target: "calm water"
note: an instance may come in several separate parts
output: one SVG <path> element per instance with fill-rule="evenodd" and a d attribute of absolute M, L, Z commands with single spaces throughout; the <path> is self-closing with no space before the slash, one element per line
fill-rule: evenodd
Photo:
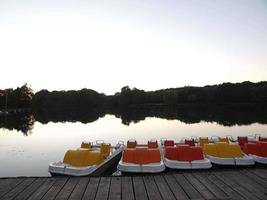
<path fill-rule="evenodd" d="M 14 130 L 0 129 L 0 158 L 1 162 L 0 173 L 0 177 L 29 176 L 51 176 L 47 171 L 49 162 L 62 160 L 65 152 L 69 149 L 75 149 L 80 146 L 81 141 L 93 141 L 100 139 L 115 145 L 119 139 L 125 141 L 131 138 L 135 138 L 139 143 L 143 143 L 152 138 L 166 138 L 173 139 L 177 141 L 185 137 L 198 136 L 220 136 L 231 135 L 234 137 L 243 135 L 260 134 L 267 137 L 267 124 L 254 123 L 249 125 L 233 126 L 223 126 L 213 122 L 204 122 L 189 124 L 176 120 L 171 120 L 149 117 L 144 120 L 137 123 L 132 123 L 128 126 L 121 123 L 121 119 L 117 118 L 112 115 L 107 115 L 91 123 L 84 124 L 79 122 L 54 123 L 42 124 L 36 121 L 33 128 L 27 137 L 22 132 Z"/>

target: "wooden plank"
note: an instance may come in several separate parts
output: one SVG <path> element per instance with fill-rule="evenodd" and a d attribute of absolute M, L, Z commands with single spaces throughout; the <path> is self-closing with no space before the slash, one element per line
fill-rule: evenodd
<path fill-rule="evenodd" d="M 247 170 L 241 170 L 241 173 L 248 177 L 249 178 L 263 187 L 267 189 L 267 180 L 265 180 L 259 177 L 251 172 Z"/>
<path fill-rule="evenodd" d="M 223 198 L 227 198 L 230 197 L 225 194 L 227 193 L 225 193 L 218 187 L 208 179 L 207 178 L 207 172 L 203 173 L 193 173 L 193 177 L 194 176 L 206 187 L 214 194 L 216 198 L 223 199 Z"/>
<path fill-rule="evenodd" d="M 28 200 L 38 200 L 42 199 L 42 198 L 52 186 L 55 183 L 56 179 L 54 178 L 47 178 L 43 185 L 40 186 L 42 187 L 40 187 L 30 196 Z"/>
<path fill-rule="evenodd" d="M 112 177 L 111 180 L 110 188 L 109 197 L 110 200 L 121 200 L 121 191 L 122 193 L 121 186 L 121 178 L 119 177 Z"/>
<path fill-rule="evenodd" d="M 32 200 L 49 199 L 68 199 L 72 200 L 81 199 L 102 199 L 120 199 L 124 200 L 143 199 L 165 199 L 169 200 L 180 199 L 249 199 L 267 199 L 267 181 L 266 176 L 267 170 L 262 168 L 255 168 L 251 169 L 238 169 L 232 170 L 226 169 L 203 171 L 190 172 L 186 171 L 181 173 L 172 174 L 126 177 L 101 177 L 96 178 L 92 177 L 77 178 L 73 177 L 69 178 L 65 177 L 41 178 L 22 178 L 0 179 L 0 199 L 16 199 L 21 200 L 28 199 Z"/>
<path fill-rule="evenodd" d="M 71 194 L 79 180 L 79 178 L 75 177 L 71 177 L 60 191 L 56 197 L 56 200 L 61 200 L 68 199 L 68 198 Z"/>
<path fill-rule="evenodd" d="M 70 195 L 69 200 L 73 200 L 82 199 L 83 196 L 89 181 L 89 177 L 81 177 L 79 180 L 79 181 L 71 194 L 71 197 Z"/>
<path fill-rule="evenodd" d="M 221 171 L 219 172 L 214 173 L 216 177 L 223 181 L 223 182 L 229 186 L 234 190 L 244 197 L 246 199 L 250 200 L 255 199 L 259 199 L 257 198 L 245 189 L 235 182 L 232 178 L 233 177 L 229 177 L 223 172 Z"/>
<path fill-rule="evenodd" d="M 130 177 L 121 177 L 122 185 L 122 200 L 134 200 L 134 196 L 133 185 L 132 178 Z"/>
<path fill-rule="evenodd" d="M 175 174 L 174 173 L 174 177 L 176 180 L 180 185 L 189 197 L 191 199 L 195 199 L 195 200 L 199 199 L 203 199 L 203 198 L 199 192 L 194 188 L 182 174 L 177 174 L 179 173 Z"/>
<path fill-rule="evenodd" d="M 252 181 L 248 178 L 237 171 L 238 172 L 224 172 L 227 174 L 231 177 L 241 186 L 249 191 L 258 198 L 261 199 L 266 199 L 267 197 L 264 193 L 267 190 L 265 189 L 256 183 Z"/>
<path fill-rule="evenodd" d="M 162 198 L 160 193 L 158 189 L 153 176 L 143 176 L 143 178 L 145 185 L 148 197 L 149 197 L 149 199 L 157 200 L 161 200 Z"/>
<path fill-rule="evenodd" d="M 63 187 L 68 180 L 68 178 L 64 177 L 58 177 L 55 182 L 52 186 L 47 192 L 44 196 L 43 199 L 50 200 L 50 199 L 54 199 L 57 195 L 59 192 Z"/>
<path fill-rule="evenodd" d="M 21 192 L 29 186 L 35 179 L 36 178 L 26 178 L 26 180 L 25 178 L 23 182 L 22 182 L 13 189 L 6 194 L 2 197 L 1 196 L 1 200 L 10 200 L 14 198 Z"/>
<path fill-rule="evenodd" d="M 239 193 L 234 190 L 229 186 L 219 179 L 214 175 L 210 173 L 208 173 L 208 174 L 204 176 L 208 179 L 214 184 L 220 188 L 230 197 L 234 199 L 244 199 Z"/>
<path fill-rule="evenodd" d="M 203 184 L 190 173 L 185 173 L 184 175 L 187 179 L 199 192 L 205 199 L 214 199 L 215 197 Z"/>
<path fill-rule="evenodd" d="M 157 186 L 160 193 L 164 200 L 175 200 L 175 198 L 172 192 L 169 187 L 167 182 L 165 180 L 162 175 L 156 175 L 155 177 L 154 175 L 155 182 Z"/>
<path fill-rule="evenodd" d="M 83 196 L 83 200 L 94 200 L 95 198 L 99 183 L 100 179 L 101 178 L 90 178 L 90 180 L 87 186 Z"/>
<path fill-rule="evenodd" d="M 109 191 L 111 179 L 110 177 L 101 177 L 98 188 L 98 191 L 97 191 L 95 200 L 103 200 L 108 199 L 109 193 Z"/>
<path fill-rule="evenodd" d="M 167 183 L 168 183 L 168 188 L 169 186 L 172 192 L 176 198 L 176 199 L 183 200 L 188 200 L 189 198 L 181 186 L 179 185 L 174 177 L 175 176 L 169 175 L 164 175 L 164 177 Z"/>
<path fill-rule="evenodd" d="M 26 179 L 22 178 L 8 178 L 6 179 L 1 179 L 0 188 L 0 199 L 3 196 L 18 185 L 23 181 Z"/>
<path fill-rule="evenodd" d="M 24 200 L 28 199 L 31 195 L 32 194 L 45 182 L 45 178 L 37 178 L 34 182 L 30 183 L 32 184 L 24 190 L 18 195 L 16 196 L 15 200 Z"/>
<path fill-rule="evenodd" d="M 134 191 L 135 199 L 140 200 L 148 200 L 148 198 L 147 194 L 143 180 L 143 178 L 139 176 L 135 177 L 133 177 L 133 181 Z"/>
<path fill-rule="evenodd" d="M 265 180 L 267 180 L 267 170 L 254 168 L 252 169 L 250 169 L 248 170 L 261 178 Z"/>

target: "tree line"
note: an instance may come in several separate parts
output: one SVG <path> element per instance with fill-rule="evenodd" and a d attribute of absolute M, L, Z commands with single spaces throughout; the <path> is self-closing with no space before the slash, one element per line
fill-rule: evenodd
<path fill-rule="evenodd" d="M 193 87 L 189 86 L 177 88 L 172 88 L 159 90 L 155 91 L 145 92 L 144 90 L 140 90 L 136 88 L 132 89 L 127 86 L 122 88 L 121 92 L 117 94 L 119 100 L 121 105 L 142 104 L 157 104 L 170 105 L 193 104 L 211 104 L 215 105 L 222 104 L 229 104 L 260 103 L 267 104 L 267 81 L 262 82 L 254 83 L 246 81 L 241 83 L 225 83 L 217 85 L 208 86 L 200 87 Z"/>
<path fill-rule="evenodd" d="M 89 89 L 62 91 L 53 91 L 43 90 L 33 93 L 33 90 L 26 84 L 15 89 L 10 89 L 0 90 L 0 109 L 32 108 L 33 110 L 42 111 L 40 110 L 68 111 L 80 109 L 81 110 L 100 110 L 104 108 L 125 107 L 135 105 L 158 105 L 175 106 L 187 104 L 190 105 L 210 105 L 233 104 L 267 104 L 267 81 L 255 83 L 246 81 L 241 83 L 226 83 L 215 85 L 200 87 L 195 87 L 189 86 L 177 88 L 171 88 L 153 91 L 146 91 L 135 88 L 131 88 L 128 86 L 123 87 L 120 92 L 113 95 L 106 95 Z"/>
<path fill-rule="evenodd" d="M 31 87 L 26 84 L 24 84 L 24 85 L 15 89 L 10 88 L 8 89 L 0 90 L 0 110 L 7 109 L 13 109 L 26 108 L 30 108 L 32 104 L 34 94 L 32 89 L 31 88 Z"/>

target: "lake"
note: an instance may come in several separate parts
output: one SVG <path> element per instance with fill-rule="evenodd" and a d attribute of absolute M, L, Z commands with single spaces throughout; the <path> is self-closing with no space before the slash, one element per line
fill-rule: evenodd
<path fill-rule="evenodd" d="M 49 122 L 45 124 L 35 121 L 31 128 L 26 135 L 18 129 L 6 128 L 0 128 L 0 158 L 1 162 L 0 173 L 0 177 L 33 176 L 51 176 L 48 172 L 48 164 L 53 161 L 58 161 L 63 159 L 65 152 L 69 149 L 77 149 L 82 141 L 95 141 L 101 139 L 114 145 L 120 140 L 125 142 L 129 139 L 135 138 L 140 143 L 145 143 L 150 139 L 155 138 L 159 140 L 162 138 L 174 139 L 176 142 L 185 137 L 198 136 L 222 136 L 231 135 L 235 138 L 238 136 L 245 136 L 253 134 L 260 134 L 267 137 L 267 124 L 254 122 L 249 124 L 225 126 L 215 122 L 202 121 L 194 123 L 186 123 L 176 119 L 168 119 L 153 117 L 147 117 L 143 120 L 137 121 L 136 123 L 132 122 L 127 125 L 123 124 L 121 118 L 117 118 L 113 115 L 107 114 L 92 122 L 82 123 L 77 121 L 73 122 Z"/>

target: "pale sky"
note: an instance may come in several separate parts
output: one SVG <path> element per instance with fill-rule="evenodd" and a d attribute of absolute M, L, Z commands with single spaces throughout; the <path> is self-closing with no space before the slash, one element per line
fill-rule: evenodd
<path fill-rule="evenodd" d="M 39 89 L 62 90 L 89 88 L 108 94 L 113 94 L 126 85 L 146 90 L 151 90 L 189 85 L 200 86 L 225 82 L 240 82 L 248 80 L 255 82 L 267 80 L 267 0 L 261 0 L 168 0 L 161 1 L 153 0 L 97 0 L 93 1 L 87 0 L 0 0 L 0 89 L 20 86 L 24 83 L 29 83 L 36 93 Z"/>

